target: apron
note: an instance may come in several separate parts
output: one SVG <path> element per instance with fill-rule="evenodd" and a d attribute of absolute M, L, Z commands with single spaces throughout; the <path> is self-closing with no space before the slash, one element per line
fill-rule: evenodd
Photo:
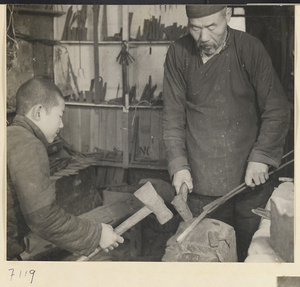
<path fill-rule="evenodd" d="M 234 49 L 234 45 L 229 45 L 203 65 L 199 55 L 193 54 L 189 60 L 185 75 L 187 86 L 187 98 L 186 113 L 187 117 L 186 142 L 188 158 L 191 169 L 195 193 L 204 195 L 217 196 L 223 195 L 243 182 L 249 154 L 258 136 L 260 123 L 255 91 L 248 79 L 247 73 L 244 69 Z"/>

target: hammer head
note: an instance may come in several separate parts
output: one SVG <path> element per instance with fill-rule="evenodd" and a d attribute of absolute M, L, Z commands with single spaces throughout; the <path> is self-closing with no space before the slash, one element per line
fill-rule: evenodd
<path fill-rule="evenodd" d="M 159 196 L 154 188 L 150 182 L 146 183 L 133 194 L 142 202 L 143 202 L 145 206 L 153 212 L 156 216 L 160 224 L 164 224 L 170 220 L 173 216 L 173 214 L 167 207 L 164 203 L 163 199 Z"/>

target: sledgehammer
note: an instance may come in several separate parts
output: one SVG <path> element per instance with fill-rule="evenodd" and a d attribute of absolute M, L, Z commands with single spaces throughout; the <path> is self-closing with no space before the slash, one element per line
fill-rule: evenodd
<path fill-rule="evenodd" d="M 145 204 L 145 206 L 131 216 L 117 227 L 114 230 L 116 234 L 121 235 L 124 233 L 143 219 L 150 214 L 153 213 L 155 214 L 160 224 L 164 224 L 170 220 L 173 216 L 173 213 L 168 209 L 164 203 L 163 199 L 159 196 L 150 182 L 148 182 L 137 190 L 134 194 L 139 200 Z M 93 253 L 88 256 L 84 256 L 80 257 L 77 261 L 86 261 L 88 260 L 98 253 L 101 249 L 98 247 Z"/>

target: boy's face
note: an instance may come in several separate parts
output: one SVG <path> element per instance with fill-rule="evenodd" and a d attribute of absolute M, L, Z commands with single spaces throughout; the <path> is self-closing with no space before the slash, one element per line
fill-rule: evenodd
<path fill-rule="evenodd" d="M 64 100 L 59 97 L 58 98 L 58 105 L 53 107 L 47 112 L 45 108 L 42 108 L 40 118 L 38 125 L 44 134 L 48 142 L 48 143 L 52 143 L 57 135 L 58 135 L 60 129 L 63 128 L 63 123 L 62 118 L 65 108 L 65 104 Z"/>

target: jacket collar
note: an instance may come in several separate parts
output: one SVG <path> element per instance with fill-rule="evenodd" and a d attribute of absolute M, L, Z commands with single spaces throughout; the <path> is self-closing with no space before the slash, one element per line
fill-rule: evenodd
<path fill-rule="evenodd" d="M 26 129 L 36 136 L 38 139 L 42 141 L 42 142 L 45 146 L 47 148 L 49 144 L 45 136 L 39 127 L 32 121 L 25 116 L 21 115 L 16 115 L 13 121 L 12 126 L 20 126 Z"/>

